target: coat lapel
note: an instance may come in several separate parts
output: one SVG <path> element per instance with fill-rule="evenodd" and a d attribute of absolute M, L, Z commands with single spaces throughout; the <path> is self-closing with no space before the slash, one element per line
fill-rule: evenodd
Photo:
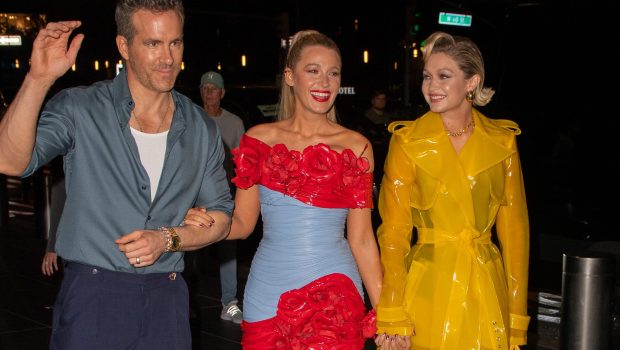
<path fill-rule="evenodd" d="M 468 176 L 475 176 L 508 158 L 515 152 L 515 148 L 510 146 L 510 142 L 515 139 L 512 135 L 520 133 L 520 131 L 513 122 L 502 120 L 490 120 L 475 109 L 473 110 L 475 125 L 476 125 L 473 133 L 468 140 L 461 153 L 461 160 L 466 172 Z M 508 133 L 512 128 L 514 131 Z"/>
<path fill-rule="evenodd" d="M 406 127 L 394 132 L 401 140 L 403 148 L 417 166 L 432 177 L 438 180 L 441 184 L 440 191 L 446 191 L 460 206 L 465 216 L 473 223 L 474 219 L 474 210 L 468 178 L 476 175 L 509 157 L 515 151 L 509 148 L 510 137 L 506 131 L 507 125 L 500 124 L 505 121 L 499 121 L 500 126 L 490 120 L 474 109 L 474 120 L 476 127 L 460 154 L 456 153 L 449 138 L 446 134 L 439 114 L 432 112 L 427 113 L 415 121 L 402 123 Z M 390 128 L 395 129 L 396 125 Z"/>

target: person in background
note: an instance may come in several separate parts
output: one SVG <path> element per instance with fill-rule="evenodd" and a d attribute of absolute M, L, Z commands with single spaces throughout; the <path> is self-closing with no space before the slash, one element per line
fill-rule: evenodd
<path fill-rule="evenodd" d="M 372 91 L 370 101 L 370 106 L 364 113 L 364 118 L 359 121 L 359 131 L 372 141 L 374 148 L 381 148 L 379 149 L 383 151 L 379 156 L 384 156 L 379 159 L 383 160 L 386 152 L 389 139 L 389 134 L 387 131 L 388 124 L 394 120 L 395 116 L 393 113 L 386 110 L 387 102 L 387 95 L 384 89 L 376 89 Z M 375 149 L 375 159 L 378 156 L 377 149 Z M 376 163 L 381 165 L 384 163 Z"/>
<path fill-rule="evenodd" d="M 358 127 L 358 131 L 365 135 L 373 144 L 373 152 L 376 165 L 373 180 L 373 197 L 376 205 L 378 198 L 378 193 L 383 173 L 383 168 L 388 148 L 390 134 L 387 130 L 387 125 L 395 119 L 395 114 L 386 110 L 387 102 L 387 94 L 385 90 L 379 88 L 372 90 L 370 101 L 370 106 L 364 113 L 364 117 L 359 120 Z M 377 228 L 380 223 L 380 217 L 375 209 L 372 215 L 373 228 Z"/>
<path fill-rule="evenodd" d="M 183 251 L 194 250 L 223 239 L 230 229 L 230 217 L 233 205 L 223 165 L 224 152 L 218 127 L 193 101 L 173 89 L 182 63 L 184 10 L 181 0 L 121 0 L 116 5 L 117 47 L 126 67 L 113 79 L 77 88 L 64 89 L 50 99 L 39 114 L 46 96 L 56 80 L 63 76 L 75 62 L 84 34 L 73 34 L 81 25 L 80 21 L 49 22 L 38 34 L 33 43 L 30 67 L 19 90 L 0 123 L 0 173 L 27 177 L 59 155 L 63 155 L 67 195 L 57 232 L 56 251 L 63 260 L 63 280 L 54 307 L 50 349 L 105 349 L 122 348 L 191 349 L 191 334 L 189 325 L 187 287 L 180 273 L 183 269 Z M 181 226 L 186 211 L 193 206 L 207 207 L 213 220 L 202 226 Z"/>
<path fill-rule="evenodd" d="M 225 95 L 224 80 L 220 74 L 212 70 L 202 75 L 200 82 L 200 91 L 204 109 L 210 117 L 219 127 L 226 152 L 224 164 L 229 181 L 234 177 L 234 168 L 231 150 L 238 147 L 245 130 L 243 122 L 241 118 L 221 107 L 221 102 Z M 220 264 L 221 300 L 223 307 L 220 317 L 225 320 L 240 324 L 243 319 L 242 310 L 238 307 L 237 290 L 237 240 L 222 240 L 211 248 L 216 250 Z M 231 186 L 231 190 L 234 194 L 234 186 Z"/>
<path fill-rule="evenodd" d="M 46 251 L 44 254 L 41 265 L 41 270 L 43 274 L 47 276 L 51 276 L 57 271 L 59 271 L 58 258 L 57 253 L 53 250 L 53 246 L 48 243 L 46 247 Z"/>
<path fill-rule="evenodd" d="M 57 254 L 55 250 L 56 234 L 66 197 L 65 190 L 65 180 L 62 171 L 61 165 L 55 166 L 59 161 L 59 156 L 52 161 L 51 173 L 52 171 L 52 183 L 50 193 L 50 219 L 49 230 L 47 234 L 47 239 L 46 250 L 43 257 L 41 265 L 42 273 L 47 276 L 51 276 L 57 271 L 59 271 L 59 263 Z"/>
<path fill-rule="evenodd" d="M 364 349 L 365 337 L 372 337 L 375 333 L 373 312 L 367 314 L 364 299 L 365 285 L 372 307 L 376 304 L 380 292 L 382 276 L 378 250 L 371 222 L 373 157 L 371 144 L 365 137 L 336 123 L 334 104 L 341 82 L 341 54 L 333 40 L 313 29 L 294 34 L 283 72 L 278 121 L 254 126 L 243 136 L 239 147 L 233 151 L 237 176 L 232 180 L 237 186 L 232 227 L 227 239 L 244 239 L 253 232 L 260 213 L 263 219 L 263 236 L 252 262 L 243 300 L 244 310 L 242 345 L 244 349 L 324 349 Z M 193 225 L 209 223 L 209 217 L 197 209 L 191 209 L 186 217 L 186 223 Z"/>
<path fill-rule="evenodd" d="M 385 90 L 380 89 L 376 89 L 372 91 L 370 100 L 371 106 L 365 111 L 364 116 L 374 124 L 378 126 L 382 126 L 384 130 L 386 129 L 388 124 L 391 122 L 393 117 L 392 114 L 386 111 L 387 101 L 387 95 Z"/>
<path fill-rule="evenodd" d="M 392 133 L 378 205 L 383 222 L 377 231 L 384 273 L 383 290 L 377 306 L 378 334 L 410 336 L 411 349 L 437 350 L 442 349 L 516 349 L 525 344 L 529 319 L 527 312 L 529 243 L 528 213 L 516 137 L 521 131 L 513 121 L 488 118 L 475 107 L 487 105 L 494 93 L 492 89 L 484 86 L 485 74 L 482 53 L 470 39 L 436 31 L 425 41 L 422 92 L 431 110 L 414 121 L 393 122 L 388 129 Z M 492 232 L 496 232 L 500 248 L 493 243 Z M 417 232 L 417 241 L 411 246 L 412 232 Z"/>
<path fill-rule="evenodd" d="M 245 128 L 241 118 L 221 107 L 221 102 L 225 95 L 226 91 L 224 87 L 224 79 L 218 72 L 210 71 L 201 76 L 200 91 L 204 109 L 212 120 L 214 120 L 220 129 L 226 152 L 226 156 L 224 164 L 230 180 L 234 177 L 234 167 L 231 150 L 238 147 L 242 136 L 245 132 Z"/>

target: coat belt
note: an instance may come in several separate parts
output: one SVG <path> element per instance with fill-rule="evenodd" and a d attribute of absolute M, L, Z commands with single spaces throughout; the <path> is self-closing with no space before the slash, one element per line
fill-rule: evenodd
<path fill-rule="evenodd" d="M 440 349 L 458 349 L 459 332 L 462 328 L 463 313 L 466 312 L 462 305 L 466 302 L 468 291 L 478 289 L 483 293 L 487 291 L 492 292 L 487 295 L 481 295 L 480 301 L 483 309 L 482 311 L 486 316 L 494 350 L 508 350 L 508 342 L 505 325 L 496 291 L 503 289 L 507 286 L 495 286 L 488 265 L 493 261 L 488 261 L 477 253 L 476 245 L 481 244 L 486 245 L 491 243 L 491 232 L 479 232 L 474 228 L 468 227 L 459 232 L 450 232 L 442 230 L 426 228 L 418 228 L 418 239 L 417 244 L 428 244 L 452 242 L 459 245 L 451 287 L 442 341 Z M 473 269 L 479 269 L 478 278 L 471 277 Z"/>

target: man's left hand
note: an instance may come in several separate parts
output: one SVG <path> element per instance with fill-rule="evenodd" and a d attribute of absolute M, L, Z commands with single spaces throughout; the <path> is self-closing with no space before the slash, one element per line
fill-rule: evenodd
<path fill-rule="evenodd" d="M 121 251 L 125 253 L 129 263 L 135 267 L 143 267 L 151 265 L 161 256 L 165 249 L 166 243 L 162 232 L 158 230 L 137 230 L 123 236 L 115 241 Z"/>

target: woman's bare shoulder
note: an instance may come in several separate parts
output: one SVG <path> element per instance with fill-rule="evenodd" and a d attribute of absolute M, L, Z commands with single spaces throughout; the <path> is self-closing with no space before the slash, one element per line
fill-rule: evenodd
<path fill-rule="evenodd" d="M 271 122 L 269 123 L 265 123 L 256 125 L 247 130 L 246 134 L 251 137 L 259 140 L 267 144 L 271 144 L 277 134 L 278 125 L 277 127 L 278 122 Z"/>
<path fill-rule="evenodd" d="M 361 157 L 365 157 L 372 162 L 373 156 L 372 144 L 365 136 L 358 132 L 344 127 L 341 128 L 337 134 L 337 137 L 333 141 L 332 148 L 342 151 L 346 149 L 350 149 L 356 156 Z"/>
<path fill-rule="evenodd" d="M 362 134 L 356 131 L 347 128 L 343 128 L 343 130 L 340 137 L 343 143 L 344 148 L 348 148 L 358 155 L 364 150 L 370 148 L 371 144 L 369 140 Z"/>

